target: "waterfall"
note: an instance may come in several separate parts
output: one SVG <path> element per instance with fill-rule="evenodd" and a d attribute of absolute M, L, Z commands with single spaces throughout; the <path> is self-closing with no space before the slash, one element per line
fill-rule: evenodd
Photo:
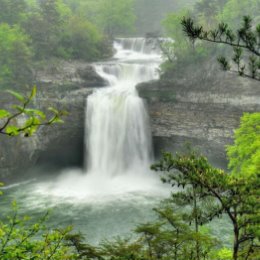
<path fill-rule="evenodd" d="M 151 42 L 147 43 L 146 39 L 142 38 L 120 38 L 115 41 L 114 46 L 116 52 L 112 61 L 94 65 L 97 73 L 107 81 L 107 87 L 97 90 L 87 98 L 86 119 L 86 158 L 87 172 L 96 176 L 110 177 L 127 173 L 135 174 L 149 168 L 152 158 L 152 151 L 151 136 L 149 124 L 149 119 L 144 102 L 138 95 L 136 88 L 136 84 L 158 78 L 158 67 L 161 61 L 160 54 Z"/>
<path fill-rule="evenodd" d="M 55 181 L 40 184 L 33 190 L 38 194 L 50 196 L 75 203 L 103 204 L 109 201 L 121 200 L 130 201 L 146 201 L 146 196 L 164 197 L 169 195 L 169 191 L 161 182 L 157 175 L 149 170 L 153 156 L 149 118 L 144 101 L 138 95 L 136 88 L 138 83 L 152 80 L 158 78 L 158 68 L 161 62 L 161 55 L 152 41 L 148 41 L 142 38 L 124 39 L 120 38 L 114 42 L 115 53 L 114 57 L 108 61 L 94 64 L 97 73 L 107 81 L 107 87 L 96 89 L 87 99 L 85 136 L 86 150 L 85 161 L 86 169 L 67 169 L 59 175 Z"/>

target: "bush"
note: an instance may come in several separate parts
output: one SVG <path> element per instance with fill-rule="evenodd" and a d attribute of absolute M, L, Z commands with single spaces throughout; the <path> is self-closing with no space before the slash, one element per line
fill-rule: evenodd
<path fill-rule="evenodd" d="M 58 260 L 63 259 L 70 260 L 77 259 L 75 254 L 67 242 L 66 237 L 71 232 L 71 227 L 63 229 L 47 229 L 44 224 L 47 218 L 47 214 L 36 223 L 31 223 L 31 219 L 26 216 L 19 218 L 16 203 L 13 203 L 13 209 L 11 215 L 0 221 L 0 260 L 16 260 L 20 259 L 41 260 Z"/>
<path fill-rule="evenodd" d="M 62 50 L 58 54 L 64 58 L 68 58 L 81 59 L 89 61 L 95 60 L 101 57 L 102 53 L 101 46 L 103 42 L 103 38 L 95 26 L 86 20 L 80 17 L 72 16 L 69 21 L 65 28 L 65 32 L 62 38 L 61 42 Z"/>
<path fill-rule="evenodd" d="M 0 24 L 0 87 L 6 87 L 7 85 L 11 85 L 15 86 L 25 84 L 30 82 L 32 74 L 31 71 L 31 60 L 33 53 L 30 47 L 30 40 L 28 36 L 17 26 L 12 27 L 7 24 L 2 23 L 4 24 Z"/>

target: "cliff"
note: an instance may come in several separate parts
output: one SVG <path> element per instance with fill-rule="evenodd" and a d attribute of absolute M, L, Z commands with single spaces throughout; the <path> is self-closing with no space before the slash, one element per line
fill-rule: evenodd
<path fill-rule="evenodd" d="M 34 72 L 36 76 L 35 81 L 38 91 L 37 96 L 34 103 L 37 108 L 44 110 L 51 106 L 60 109 L 68 111 L 69 115 L 64 120 L 64 124 L 59 124 L 40 128 L 36 135 L 26 138 L 22 136 L 16 137 L 12 137 L 0 136 L 0 141 L 2 149 L 0 149 L 0 173 L 1 181 L 8 183 L 18 179 L 24 179 L 25 174 L 30 174 L 29 169 L 35 166 L 42 168 L 45 174 L 54 168 L 60 168 L 78 166 L 83 166 L 84 136 L 84 130 L 86 98 L 92 92 L 94 88 L 103 86 L 107 83 L 96 74 L 92 66 L 86 63 L 75 61 L 68 62 L 60 61 L 57 63 L 51 63 L 44 66 L 39 70 Z M 7 107 L 18 102 L 11 98 L 6 93 L 0 96 L 1 107 Z"/>
<path fill-rule="evenodd" d="M 213 59 L 195 66 L 191 64 L 182 69 L 172 71 L 160 80 L 141 84 L 138 87 L 140 95 L 146 99 L 151 120 L 151 124 L 154 140 L 155 155 L 159 158 L 161 150 L 170 151 L 181 151 L 187 142 L 208 157 L 217 166 L 226 167 L 225 145 L 232 143 L 233 132 L 239 125 L 239 119 L 244 112 L 260 111 L 260 93 L 259 82 L 228 73 L 221 72 Z M 0 171 L 1 181 L 11 182 L 20 178 L 24 179 L 25 175 L 32 166 L 36 166 L 37 170 L 42 167 L 44 174 L 66 167 L 83 166 L 84 160 L 84 142 L 86 98 L 96 87 L 101 87 L 105 85 L 104 80 L 98 76 L 89 64 L 77 62 L 62 62 L 58 65 L 49 65 L 37 73 L 36 83 L 38 87 L 37 99 L 34 105 L 43 110 L 51 106 L 69 111 L 69 115 L 64 119 L 66 123 L 41 128 L 37 134 L 30 138 L 21 137 L 9 138 L 5 136 L 0 136 L 1 147 L 0 152 Z M 8 103 L 13 104 L 14 100 L 10 99 L 5 94 L 0 96 L 1 106 L 6 107 Z"/>
<path fill-rule="evenodd" d="M 193 64 L 189 65 L 184 68 L 174 70 L 161 80 L 148 83 L 140 84 L 138 88 L 140 95 L 147 100 L 147 104 L 151 119 L 151 126 L 154 138 L 154 144 L 157 158 L 162 150 L 175 152 L 183 150 L 186 143 L 198 150 L 208 157 L 211 162 L 217 166 L 226 168 L 226 159 L 225 146 L 232 143 L 232 138 L 235 130 L 239 125 L 241 115 L 245 112 L 251 112 L 260 111 L 260 94 L 259 81 L 240 77 L 235 74 L 220 71 L 214 59 L 205 61 L 196 66 Z"/>

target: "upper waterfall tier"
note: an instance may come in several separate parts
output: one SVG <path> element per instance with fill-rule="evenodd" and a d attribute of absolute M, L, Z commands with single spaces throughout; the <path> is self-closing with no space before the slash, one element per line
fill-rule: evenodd
<path fill-rule="evenodd" d="M 160 48 L 159 48 L 157 40 L 149 38 L 150 39 L 142 38 L 117 38 L 115 41 L 115 46 L 120 48 L 123 49 L 141 53 L 150 54 L 160 53 Z"/>
<path fill-rule="evenodd" d="M 116 51 L 114 58 L 127 62 L 127 61 L 130 62 L 134 60 L 138 60 L 143 62 L 148 60 L 149 61 L 155 61 L 160 63 L 161 61 L 161 51 L 158 44 L 157 40 L 153 39 L 139 38 L 117 38 L 114 43 L 114 48 Z"/>

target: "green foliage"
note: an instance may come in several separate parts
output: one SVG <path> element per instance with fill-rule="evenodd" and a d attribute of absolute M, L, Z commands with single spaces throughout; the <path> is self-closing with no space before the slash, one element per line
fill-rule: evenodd
<path fill-rule="evenodd" d="M 190 47 L 191 47 L 190 43 L 184 36 L 179 22 L 182 17 L 188 15 L 188 11 L 184 10 L 182 10 L 182 11 L 176 14 L 175 13 L 168 15 L 164 21 L 163 20 L 163 25 L 167 33 L 167 35 L 174 39 L 174 42 L 170 42 L 162 43 L 162 48 L 164 48 L 164 53 L 166 53 L 168 57 L 169 60 L 173 61 L 175 56 L 180 59 L 184 56 L 188 56 L 191 51 Z M 169 52 L 173 50 L 173 54 Z"/>
<path fill-rule="evenodd" d="M 176 207 L 174 199 L 167 202 L 159 208 L 155 210 L 158 215 L 158 221 L 139 225 L 136 230 L 137 233 L 141 234 L 141 242 L 145 248 L 144 253 L 148 259 L 171 259 L 175 260 L 198 259 L 209 259 L 209 254 L 215 247 L 219 245 L 217 241 L 211 237 L 208 233 L 194 230 L 189 226 L 188 222 L 184 220 L 182 214 L 179 214 L 180 208 Z"/>
<path fill-rule="evenodd" d="M 214 252 L 212 252 L 211 257 L 212 260 L 232 260 L 232 250 L 231 250 L 227 248 L 223 248 Z"/>
<path fill-rule="evenodd" d="M 30 47 L 29 48 L 30 41 L 27 35 L 17 26 L 9 26 L 8 24 L 2 23 L 0 26 L 0 88 L 11 84 L 15 86 L 19 84 L 24 84 L 28 82 L 31 78 L 31 63 L 32 51 Z"/>
<path fill-rule="evenodd" d="M 133 0 L 103 0 L 100 5 L 98 23 L 105 33 L 107 35 L 112 38 L 116 35 L 121 35 L 126 33 L 124 32 L 129 32 L 133 31 L 134 27 L 135 19 L 133 3 Z"/>
<path fill-rule="evenodd" d="M 225 5 L 228 0 L 199 0 L 195 5 L 194 11 L 200 23 L 204 26 L 209 29 L 212 28 L 217 21 L 217 17 L 219 13 L 222 13 L 224 5 Z"/>
<path fill-rule="evenodd" d="M 165 202 L 161 207 L 155 210 L 158 217 L 155 221 L 148 223 L 138 225 L 135 230 L 135 238 L 129 239 L 118 238 L 112 241 L 104 241 L 99 246 L 94 247 L 84 243 L 82 235 L 74 234 L 67 236 L 70 245 L 74 247 L 78 253 L 79 259 L 108 260 L 162 260 L 197 260 L 195 252 L 198 245 L 199 245 L 199 259 L 212 260 L 209 256 L 211 251 L 217 251 L 218 249 L 219 243 L 206 232 L 196 232 L 189 227 L 182 219 L 181 215 L 174 213 L 173 203 Z"/>
<path fill-rule="evenodd" d="M 235 139 L 234 144 L 227 147 L 227 152 L 229 160 L 229 166 L 234 176 L 248 177 L 252 175 L 256 175 L 260 173 L 260 113 L 251 113 L 253 114 L 245 113 L 241 119 L 241 123 L 239 128 L 235 132 Z"/>
<path fill-rule="evenodd" d="M 256 80 L 260 80 L 260 51 L 258 26 L 253 30 L 251 17 L 247 16 L 243 16 L 243 22 L 242 27 L 235 32 L 229 28 L 228 24 L 224 23 L 220 23 L 217 29 L 213 30 L 206 31 L 202 26 L 198 26 L 194 24 L 194 20 L 191 18 L 183 18 L 181 22 L 184 32 L 190 39 L 193 42 L 198 39 L 204 41 L 227 45 L 233 47 L 233 62 L 235 63 L 237 71 L 240 76 L 244 76 L 252 78 Z M 221 56 L 218 60 L 224 70 L 228 70 L 230 66 L 226 58 Z M 243 58 L 243 50 L 247 50 L 247 56 Z M 246 57 L 249 57 L 246 62 Z"/>
<path fill-rule="evenodd" d="M 64 35 L 63 33 L 61 44 L 61 48 L 63 48 L 65 56 L 68 55 L 69 58 L 88 60 L 87 61 L 95 60 L 98 58 L 102 58 L 104 51 L 104 46 L 102 46 L 104 42 L 103 36 L 102 36 L 94 25 L 81 17 L 72 16 L 66 25 Z M 63 55 L 60 53 L 61 57 Z"/>
<path fill-rule="evenodd" d="M 61 37 L 64 30 L 65 23 L 68 18 L 70 14 L 70 9 L 60 0 L 47 0 L 43 1 L 39 1 L 37 8 L 33 9 L 32 12 L 23 26 L 31 38 L 36 55 L 36 59 L 40 59 L 51 56 L 55 56 L 59 47 Z"/>
<path fill-rule="evenodd" d="M 59 260 L 63 259 L 70 260 L 77 259 L 75 254 L 71 248 L 67 245 L 66 238 L 71 231 L 71 227 L 64 229 L 56 229 L 50 230 L 45 227 L 45 223 L 47 219 L 47 215 L 42 218 L 37 222 L 32 223 L 31 219 L 27 216 L 19 217 L 16 203 L 13 203 L 13 209 L 11 215 L 5 218 L 2 218 L 0 222 L 0 256 L 1 260 L 17 260 L 21 259 L 40 260 Z"/>
<path fill-rule="evenodd" d="M 175 69 L 182 68 L 191 63 L 199 63 L 209 55 L 215 51 L 212 47 L 207 44 L 202 42 L 199 42 L 195 45 L 184 36 L 183 29 L 180 23 L 181 19 L 186 16 L 197 16 L 192 11 L 187 9 L 184 9 L 176 13 L 169 14 L 162 22 L 164 28 L 167 36 L 173 40 L 167 41 L 161 41 L 161 48 L 164 55 L 168 61 L 161 66 L 162 72 L 166 72 Z"/>
<path fill-rule="evenodd" d="M 77 5 L 74 0 L 67 0 L 72 9 L 80 16 L 85 18 L 95 24 L 107 37 L 112 38 L 116 36 L 127 35 L 134 31 L 135 27 L 135 20 L 136 18 L 134 12 L 134 0 L 89 0 L 79 1 Z"/>
<path fill-rule="evenodd" d="M 11 136 L 16 136 L 23 133 L 26 138 L 32 135 L 37 131 L 40 126 L 46 125 L 50 125 L 56 123 L 63 123 L 62 116 L 66 115 L 66 111 L 59 111 L 51 107 L 48 109 L 50 112 L 47 119 L 46 114 L 40 110 L 34 108 L 30 108 L 29 106 L 36 95 L 37 90 L 36 87 L 33 87 L 31 92 L 27 97 L 17 92 L 8 90 L 8 92 L 18 100 L 19 104 L 17 105 L 13 105 L 12 108 L 13 112 L 5 110 L 0 110 L 0 119 L 2 123 L 0 127 L 0 134 Z"/>
<path fill-rule="evenodd" d="M 78 14 L 78 8 L 82 13 L 80 1 L 76 4 L 77 8 L 72 8 L 62 0 L 43 0 L 39 1 L 31 0 L 22 0 L 17 3 L 8 0 L 0 0 L 0 24 L 4 23 L 8 24 L 11 28 L 23 28 L 22 32 L 27 39 L 25 43 L 27 48 L 32 47 L 33 51 L 33 57 L 37 60 L 43 60 L 51 57 L 83 59 L 89 61 L 95 60 L 111 54 L 111 49 L 105 45 L 111 46 L 111 43 L 106 40 L 102 33 L 103 27 L 98 29 L 96 24 L 104 22 L 107 26 L 107 21 L 101 19 L 95 20 L 96 26 L 92 23 L 88 17 Z M 17 46 L 16 53 L 13 51 L 14 55 L 19 58 L 21 56 L 20 52 L 24 52 L 23 46 Z M 100 3 L 98 13 L 100 17 L 103 17 L 101 13 L 104 5 Z M 110 13 L 114 18 L 118 14 L 119 2 L 118 7 L 114 10 L 117 14 Z M 19 64 L 24 64 L 27 69 L 27 63 L 19 60 Z M 11 73 L 12 71 L 2 69 L 3 73 Z M 14 30 L 13 34 L 17 34 L 18 39 L 21 35 Z M 96 7 L 93 4 L 92 10 L 87 12 L 94 11 Z M 120 25 L 128 22 L 127 18 L 126 21 L 120 23 Z M 11 53 L 5 56 L 11 57 Z M 6 82 L 10 84 L 14 84 L 10 81 Z M 8 42 L 5 46 L 9 46 Z M 108 55 L 105 55 L 107 51 Z"/>
<path fill-rule="evenodd" d="M 230 45 L 234 47 L 234 54 L 233 61 L 236 68 L 233 70 L 228 55 L 219 57 L 218 60 L 222 69 L 234 71 L 241 76 L 249 77 L 255 79 L 260 80 L 259 69 L 260 71 L 259 48 L 259 35 L 257 23 L 259 23 L 260 19 L 259 13 L 260 3 L 258 0 L 246 1 L 248 0 L 199 0 L 194 6 L 193 10 L 191 9 L 170 15 L 164 22 L 167 35 L 175 39 L 175 44 L 165 49 L 166 56 L 173 66 L 165 65 L 166 71 L 171 70 L 178 65 L 178 67 L 183 67 L 187 63 L 196 61 L 193 53 L 197 53 L 197 57 L 204 59 L 209 55 L 214 55 L 218 48 L 222 52 L 226 50 L 225 45 Z M 193 45 L 192 47 L 183 40 L 184 35 L 179 27 L 178 31 L 169 30 L 169 28 L 178 27 L 181 20 L 185 35 L 189 37 Z M 210 52 L 209 47 L 201 42 L 210 42 L 223 43 L 225 46 L 213 46 Z M 242 16 L 245 16 L 242 26 L 239 29 L 237 26 L 240 22 Z M 204 40 L 195 43 L 196 39 Z M 195 25 L 197 23 L 201 24 L 199 26 Z M 244 54 L 242 48 L 246 50 Z M 218 27 L 214 26 L 219 23 Z M 250 17 L 254 17 L 253 21 Z M 189 52 L 186 48 L 190 48 Z M 171 15 L 174 18 L 170 19 Z"/>
<path fill-rule="evenodd" d="M 21 84 L 27 84 L 33 80 L 32 59 L 39 61 L 43 61 L 55 57 L 66 59 L 81 59 L 87 61 L 91 61 L 109 57 L 112 55 L 112 42 L 109 37 L 128 34 L 134 29 L 135 19 L 133 8 L 134 0 L 89 0 L 85 1 L 55 0 L 22 0 L 17 2 L 6 0 L 0 0 L 0 87 L 12 85 L 17 86 Z"/>
<path fill-rule="evenodd" d="M 231 67 L 228 61 L 225 57 L 221 56 L 218 58 L 218 61 L 221 67 L 224 71 L 228 71 L 232 68 Z"/>
<path fill-rule="evenodd" d="M 24 0 L 15 1 L 5 0 L 0 0 L 0 23 L 6 23 L 10 25 L 14 25 L 22 22 L 25 18 L 25 14 L 27 6 L 26 1 Z"/>
<path fill-rule="evenodd" d="M 259 23 L 260 21 L 260 13 L 259 15 L 260 4 L 259 0 L 249 0 L 251 1 L 245 0 L 229 0 L 225 2 L 227 2 L 224 6 L 222 11 L 217 14 L 218 21 L 223 21 L 229 24 L 231 27 L 236 28 L 240 25 L 241 17 L 246 16 L 244 15 L 254 17 L 254 23 Z"/>
<path fill-rule="evenodd" d="M 117 260 L 131 260 L 129 259 L 138 260 L 146 260 L 145 256 L 143 255 L 143 251 L 142 244 L 137 241 L 132 241 L 129 239 L 123 239 L 119 238 L 114 241 L 106 241 L 102 243 L 101 242 L 101 247 L 99 252 L 100 256 L 99 260 L 100 259 Z"/>
<path fill-rule="evenodd" d="M 165 171 L 166 175 L 163 180 L 173 185 L 182 186 L 182 199 L 194 205 L 194 198 L 187 196 L 187 185 L 200 190 L 198 200 L 201 204 L 206 197 L 215 200 L 215 203 L 211 204 L 209 210 L 206 209 L 205 214 L 201 215 L 205 220 L 209 221 L 224 214 L 228 216 L 233 226 L 234 236 L 232 258 L 233 260 L 244 259 L 253 259 L 259 252 L 259 207 L 257 203 L 259 196 L 259 171 L 258 175 L 242 176 L 239 177 L 225 173 L 223 170 L 217 169 L 211 166 L 205 157 L 199 156 L 192 152 L 186 155 L 179 155 L 173 156 L 169 153 L 165 153 L 162 160 L 152 168 L 155 170 Z M 255 163 L 259 165 L 259 161 Z"/>

